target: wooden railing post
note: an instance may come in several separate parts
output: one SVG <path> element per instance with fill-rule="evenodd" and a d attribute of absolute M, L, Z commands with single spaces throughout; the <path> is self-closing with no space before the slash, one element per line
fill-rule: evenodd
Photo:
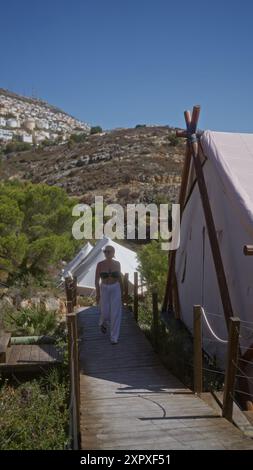
<path fill-rule="evenodd" d="M 76 306 L 77 304 L 77 278 L 75 275 L 73 278 L 73 306 Z"/>
<path fill-rule="evenodd" d="M 65 290 L 66 294 L 67 302 L 72 302 L 72 308 L 76 306 L 77 304 L 77 279 L 75 276 L 72 280 L 72 278 L 65 278 Z"/>
<path fill-rule="evenodd" d="M 153 327 L 154 341 L 154 345 L 156 352 L 158 349 L 158 342 L 159 326 L 159 322 L 158 303 L 158 296 L 157 291 L 153 291 L 152 293 L 153 319 Z"/>
<path fill-rule="evenodd" d="M 70 383 L 71 390 L 72 410 L 73 434 L 73 441 L 74 449 L 77 449 L 79 447 L 80 439 L 80 394 L 79 359 L 78 348 L 77 325 L 77 321 L 76 314 L 72 313 L 67 314 L 68 343 L 69 359 Z"/>
<path fill-rule="evenodd" d="M 195 305 L 193 309 L 193 313 L 194 317 L 193 320 L 194 342 L 194 392 L 198 394 L 202 393 L 203 378 L 202 375 L 202 311 L 200 305 Z"/>
<path fill-rule="evenodd" d="M 67 313 L 69 314 L 73 313 L 73 305 L 72 301 L 67 300 L 66 303 L 67 309 Z"/>
<path fill-rule="evenodd" d="M 123 288 L 124 286 L 124 301 L 126 305 L 127 310 L 128 309 L 128 305 L 129 299 L 128 300 L 129 294 L 128 295 L 129 279 L 129 275 L 130 274 L 126 273 L 124 275 Z"/>
<path fill-rule="evenodd" d="M 138 321 L 138 272 L 134 272 L 134 316 L 137 323 Z"/>
<path fill-rule="evenodd" d="M 235 385 L 236 375 L 236 369 L 238 358 L 239 342 L 240 320 L 239 318 L 231 317 L 229 320 L 229 336 L 228 341 L 227 362 L 225 378 L 224 392 L 223 397 L 223 405 L 222 416 L 232 422 L 233 408 L 233 397 Z"/>

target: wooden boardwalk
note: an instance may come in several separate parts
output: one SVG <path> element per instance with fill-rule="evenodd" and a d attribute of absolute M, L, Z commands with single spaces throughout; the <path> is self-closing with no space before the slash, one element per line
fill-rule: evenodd
<path fill-rule="evenodd" d="M 216 411 L 180 383 L 164 366 L 139 328 L 130 312 L 125 312 L 123 316 L 120 341 L 118 345 L 111 345 L 108 336 L 101 333 L 98 328 L 98 312 L 96 307 L 90 307 L 79 313 L 78 320 L 81 341 L 80 347 L 81 439 L 82 449 L 90 450 L 101 449 L 155 449 L 174 449 L 253 449 L 253 440 L 243 435 L 241 431 L 226 420 Z"/>

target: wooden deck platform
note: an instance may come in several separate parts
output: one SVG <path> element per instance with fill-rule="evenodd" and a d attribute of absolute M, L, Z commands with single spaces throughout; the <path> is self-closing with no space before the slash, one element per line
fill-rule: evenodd
<path fill-rule="evenodd" d="M 91 450 L 100 449 L 152 449 L 156 450 L 165 449 L 253 449 L 253 440 L 243 434 L 240 430 L 223 418 L 214 409 L 184 386 L 162 365 L 159 358 L 139 328 L 130 312 L 124 312 L 119 345 L 111 345 L 108 336 L 101 333 L 98 328 L 98 312 L 95 306 L 80 311 L 78 320 L 80 331 L 80 362 L 81 372 L 80 379 L 81 407 L 81 449 Z"/>
<path fill-rule="evenodd" d="M 7 349 L 6 359 L 6 363 L 0 364 L 0 372 L 7 373 L 7 372 L 24 371 L 28 371 L 37 370 L 41 367 L 45 368 L 59 363 L 61 359 L 60 354 L 57 350 L 53 344 L 39 344 L 37 345 L 13 345 Z"/>

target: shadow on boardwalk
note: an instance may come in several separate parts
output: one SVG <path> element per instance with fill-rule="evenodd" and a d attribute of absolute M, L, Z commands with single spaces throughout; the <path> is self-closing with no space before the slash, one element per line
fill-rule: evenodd
<path fill-rule="evenodd" d="M 98 324 L 99 313 L 97 307 L 90 307 L 80 312 L 78 321 L 80 334 L 80 354 L 81 422 L 82 449 L 224 449 L 253 449 L 253 441 L 245 436 L 234 426 L 221 417 L 202 400 L 189 390 L 162 365 L 158 355 L 154 352 L 151 345 L 136 323 L 131 312 L 125 311 L 122 320 L 120 340 L 119 345 L 111 345 L 108 334 L 105 335 L 99 331 Z"/>

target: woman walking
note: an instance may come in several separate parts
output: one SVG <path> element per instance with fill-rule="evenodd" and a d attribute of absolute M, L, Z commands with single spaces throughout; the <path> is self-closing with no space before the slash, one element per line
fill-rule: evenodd
<path fill-rule="evenodd" d="M 95 281 L 96 289 L 96 298 L 97 302 L 100 306 L 100 317 L 99 324 L 102 332 L 106 333 L 108 327 L 110 324 L 110 334 L 111 344 L 116 345 L 118 341 L 120 329 L 122 310 L 122 305 L 123 289 L 120 263 L 114 259 L 115 251 L 114 246 L 108 245 L 104 248 L 105 259 L 97 264 Z"/>

